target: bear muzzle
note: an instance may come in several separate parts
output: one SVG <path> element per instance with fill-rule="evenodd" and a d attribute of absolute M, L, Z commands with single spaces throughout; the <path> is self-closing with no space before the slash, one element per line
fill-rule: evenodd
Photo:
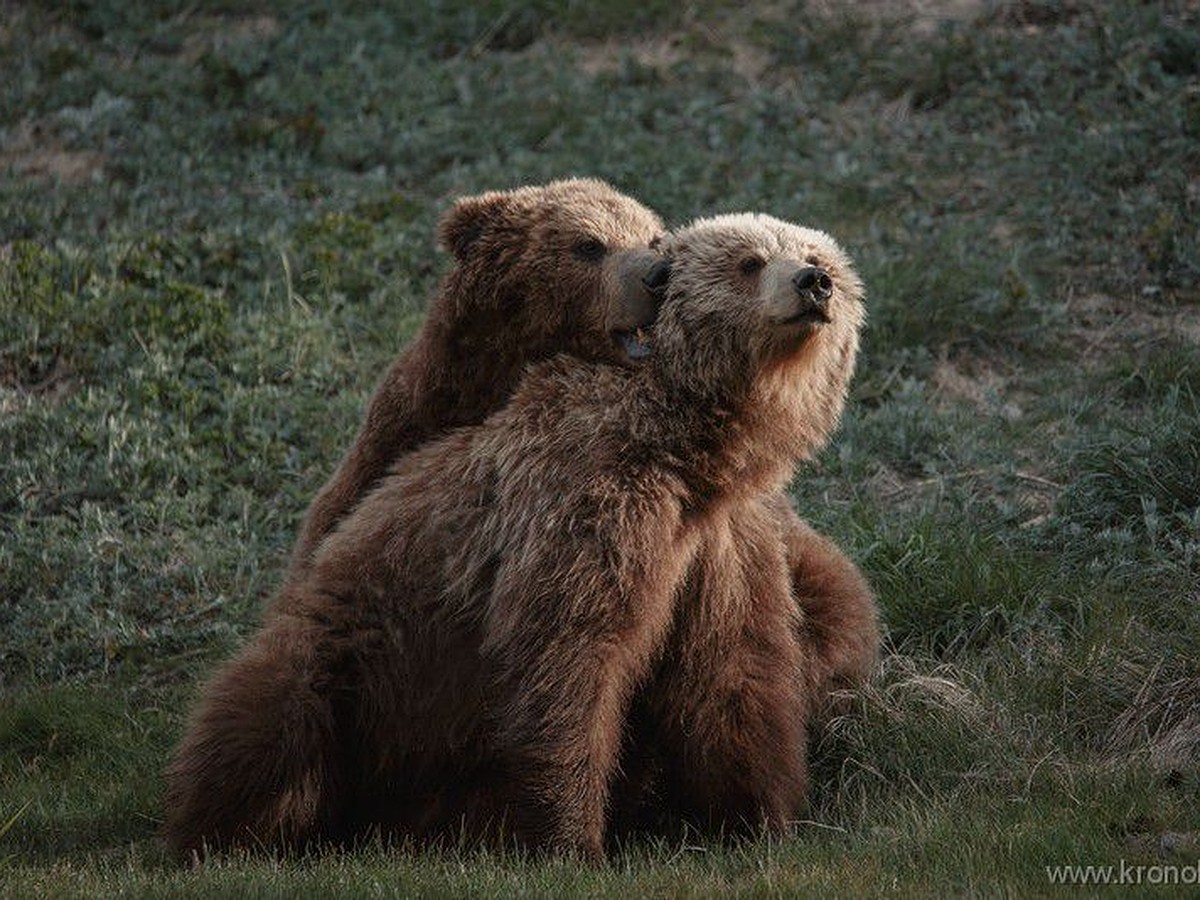
<path fill-rule="evenodd" d="M 819 267 L 807 266 L 789 273 L 785 284 L 776 283 L 768 304 L 771 321 L 776 325 L 815 324 L 828 324 L 831 320 L 830 305 L 834 290 L 833 280 L 827 271 Z"/>
<path fill-rule="evenodd" d="M 671 266 L 659 254 L 649 250 L 627 251 L 618 262 L 617 301 L 610 310 L 609 329 L 614 339 L 630 360 L 639 361 L 650 355 L 652 348 L 652 328 L 657 318 L 659 307 L 665 294 Z"/>

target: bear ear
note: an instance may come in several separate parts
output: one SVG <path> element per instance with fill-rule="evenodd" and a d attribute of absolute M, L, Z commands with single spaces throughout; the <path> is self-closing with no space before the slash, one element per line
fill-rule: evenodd
<path fill-rule="evenodd" d="M 491 223 L 499 219 L 510 204 L 508 196 L 499 192 L 490 192 L 481 195 L 459 199 L 443 216 L 438 227 L 439 244 L 453 254 L 460 262 L 465 260 L 471 247 Z"/>

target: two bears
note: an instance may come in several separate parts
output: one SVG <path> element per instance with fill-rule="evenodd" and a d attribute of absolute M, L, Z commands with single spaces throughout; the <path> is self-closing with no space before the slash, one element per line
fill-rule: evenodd
<path fill-rule="evenodd" d="M 168 772 L 166 840 L 180 854 L 238 845 L 297 845 L 352 836 L 374 826 L 419 838 L 466 833 L 599 858 L 612 817 L 637 814 L 645 798 L 695 822 L 782 828 L 804 807 L 807 727 L 835 685 L 865 678 L 878 643 L 874 601 L 854 564 L 797 518 L 782 491 L 796 463 L 823 445 L 841 414 L 862 323 L 861 286 L 848 260 L 828 236 L 762 216 L 726 216 L 664 236 L 656 215 L 597 181 L 577 180 L 462 200 L 444 218 L 439 235 L 456 260 L 415 343 L 384 378 L 353 449 L 310 510 L 289 576 L 257 636 L 211 683 Z"/>

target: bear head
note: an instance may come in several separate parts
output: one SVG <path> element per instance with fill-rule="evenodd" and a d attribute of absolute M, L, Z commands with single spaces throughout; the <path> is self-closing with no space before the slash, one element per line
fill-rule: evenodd
<path fill-rule="evenodd" d="M 864 319 L 863 286 L 849 258 L 828 234 L 760 214 L 729 214 L 698 220 L 660 242 L 670 265 L 669 285 L 653 334 L 654 364 L 672 397 L 704 407 L 748 411 L 764 426 L 786 436 L 799 459 L 823 445 L 839 420 L 853 371 Z"/>
<path fill-rule="evenodd" d="M 446 295 L 455 302 L 442 315 L 455 334 L 487 352 L 490 343 L 503 343 L 507 352 L 518 346 L 528 361 L 563 352 L 590 359 L 630 365 L 647 355 L 642 329 L 653 323 L 661 297 L 662 281 L 653 281 L 660 255 L 651 248 L 664 231 L 660 217 L 636 201 L 595 179 L 570 179 L 505 191 L 494 191 L 458 200 L 439 222 L 439 241 L 454 257 L 455 267 L 448 277 Z"/>

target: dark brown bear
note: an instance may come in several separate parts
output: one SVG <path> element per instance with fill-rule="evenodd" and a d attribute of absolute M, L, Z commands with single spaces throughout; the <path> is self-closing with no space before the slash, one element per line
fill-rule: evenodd
<path fill-rule="evenodd" d="M 439 243 L 453 255 L 454 265 L 432 298 L 422 330 L 380 381 L 355 442 L 307 512 L 286 581 L 302 579 L 319 544 L 404 453 L 456 426 L 478 423 L 508 398 L 527 364 L 563 352 L 620 365 L 638 365 L 647 352 L 639 330 L 654 321 L 661 288 L 642 283 L 661 257 L 649 249 L 664 228 L 657 214 L 595 179 L 571 179 L 459 199 L 439 222 Z M 165 834 L 169 845 L 190 853 L 202 844 L 221 846 L 259 831 L 281 844 L 338 833 L 331 823 L 313 821 L 305 779 L 323 777 L 306 769 L 310 761 L 295 755 L 313 739 L 310 733 L 291 734 L 282 717 L 274 723 L 284 744 L 271 748 L 261 760 L 212 748 L 208 757 L 193 743 L 181 750 L 169 774 Z M 285 689 L 279 679 L 286 677 L 264 645 L 245 653 L 259 662 L 265 704 Z M 198 715 L 219 719 L 221 690 L 213 685 Z M 280 762 L 280 752 L 291 769 L 260 785 L 261 766 Z M 295 722 L 311 725 L 316 721 L 300 710 Z M 289 784 L 289 789 L 273 792 L 272 784 Z M 330 741 L 335 725 L 324 723 Z"/>
<path fill-rule="evenodd" d="M 559 358 L 532 368 L 507 406 L 480 426 L 465 428 L 406 456 L 320 547 L 307 575 L 285 588 L 253 642 L 213 681 L 169 772 L 167 839 L 180 852 L 211 846 L 293 844 L 361 829 L 375 819 L 415 834 L 455 819 L 472 828 L 492 817 L 524 842 L 594 858 L 602 853 L 608 802 L 633 692 L 642 684 L 668 717 L 691 720 L 660 735 L 689 763 L 686 785 L 692 807 L 778 827 L 801 810 L 805 788 L 805 728 L 814 701 L 807 674 L 812 658 L 791 592 L 784 537 L 774 499 L 798 462 L 824 443 L 841 413 L 862 319 L 861 287 L 846 258 L 826 235 L 760 216 L 736 216 L 698 223 L 669 241 L 677 268 L 655 329 L 655 351 L 641 368 Z M 704 632 L 737 637 L 726 652 Z M 740 764 L 737 780 L 726 786 L 735 755 Z"/>
<path fill-rule="evenodd" d="M 453 254 L 455 264 L 432 299 L 424 325 L 408 349 L 393 363 L 374 393 L 355 442 L 307 511 L 292 559 L 293 574 L 304 570 L 321 540 L 402 454 L 454 427 L 478 423 L 507 400 L 527 364 L 565 351 L 583 358 L 620 363 L 644 354 L 637 329 L 652 323 L 657 304 L 641 281 L 658 257 L 647 248 L 664 229 L 658 215 L 597 179 L 572 179 L 460 199 L 439 223 L 439 242 Z"/>

